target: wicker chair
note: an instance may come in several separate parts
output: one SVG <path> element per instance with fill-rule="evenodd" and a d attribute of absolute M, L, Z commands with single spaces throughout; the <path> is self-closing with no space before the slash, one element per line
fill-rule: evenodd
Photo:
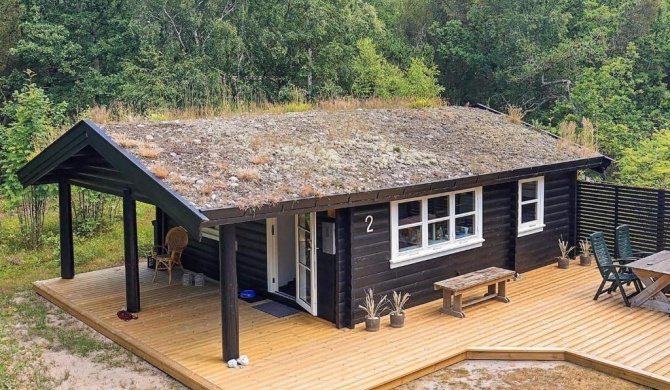
<path fill-rule="evenodd" d="M 161 245 L 157 245 L 152 248 L 152 256 L 155 260 L 155 269 L 153 281 L 154 283 L 155 281 L 158 270 L 168 270 L 168 276 L 169 284 L 171 284 L 171 272 L 174 267 L 179 267 L 183 269 L 181 262 L 181 256 L 184 249 L 188 243 L 188 235 L 185 229 L 181 227 L 174 227 L 168 231 L 165 240 L 165 244 Z"/>

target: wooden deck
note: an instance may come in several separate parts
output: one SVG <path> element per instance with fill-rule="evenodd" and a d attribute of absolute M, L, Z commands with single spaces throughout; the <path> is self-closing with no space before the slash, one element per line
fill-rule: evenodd
<path fill-rule="evenodd" d="M 167 276 L 162 273 L 156 283 L 151 282 L 152 270 L 141 268 L 141 312 L 138 320 L 123 323 L 115 314 L 125 303 L 124 268 L 114 268 L 76 275 L 72 280 L 53 279 L 34 283 L 38 292 L 94 328 L 192 388 L 271 389 L 346 389 L 388 388 L 414 378 L 418 373 L 425 374 L 465 358 L 513 358 L 564 359 L 588 366 L 609 367 L 612 373 L 631 370 L 620 375 L 661 388 L 670 388 L 670 318 L 665 314 L 641 308 L 625 308 L 619 295 L 602 296 L 598 302 L 591 300 L 600 281 L 599 273 L 592 267 L 580 267 L 573 261 L 568 271 L 549 266 L 525 274 L 524 278 L 508 283 L 507 290 L 511 303 L 487 302 L 470 307 L 464 320 L 444 315 L 438 311 L 443 301 L 437 300 L 408 310 L 406 324 L 401 330 L 388 327 L 388 316 L 383 319 L 381 332 L 366 333 L 361 325 L 354 329 L 335 329 L 333 325 L 303 313 L 278 319 L 253 308 L 251 304 L 240 301 L 240 352 L 249 356 L 252 365 L 239 369 L 228 369 L 222 361 L 219 286 L 211 282 L 206 287 L 182 287 L 178 273 L 172 286 L 167 286 Z"/>

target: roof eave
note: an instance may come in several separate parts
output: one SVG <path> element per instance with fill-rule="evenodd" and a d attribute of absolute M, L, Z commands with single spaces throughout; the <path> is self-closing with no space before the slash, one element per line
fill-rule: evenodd
<path fill-rule="evenodd" d="M 464 176 L 451 179 L 420 183 L 407 186 L 393 187 L 361 192 L 318 197 L 301 198 L 257 207 L 242 209 L 233 206 L 200 211 L 209 219 L 203 222 L 202 227 L 209 227 L 227 224 L 275 217 L 282 214 L 321 211 L 334 208 L 353 207 L 381 203 L 444 192 L 470 187 L 498 184 L 551 173 L 557 173 L 589 168 L 596 169 L 600 167 L 609 165 L 608 159 L 602 155 L 588 158 L 557 163 L 502 171 L 479 175 Z"/>

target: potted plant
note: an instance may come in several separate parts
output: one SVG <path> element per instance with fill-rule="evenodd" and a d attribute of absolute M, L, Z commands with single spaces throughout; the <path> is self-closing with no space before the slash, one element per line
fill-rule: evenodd
<path fill-rule="evenodd" d="M 366 292 L 365 305 L 359 305 L 359 308 L 362 308 L 366 313 L 365 321 L 366 325 L 366 330 L 372 332 L 379 331 L 380 327 L 380 315 L 385 308 L 388 301 L 386 294 L 381 298 L 379 302 L 375 301 L 373 289 L 369 288 Z"/>
<path fill-rule="evenodd" d="M 393 293 L 393 299 L 390 303 L 392 308 L 390 315 L 390 321 L 391 327 L 396 328 L 401 328 L 404 326 L 405 314 L 403 309 L 410 296 L 407 292 L 403 294 L 394 290 Z"/>
<path fill-rule="evenodd" d="M 569 254 L 575 247 L 569 247 L 567 240 L 563 241 L 562 236 L 558 239 L 559 247 L 561 254 L 558 258 L 558 268 L 563 269 L 567 269 L 569 266 Z"/>
<path fill-rule="evenodd" d="M 579 241 L 580 249 L 580 265 L 583 266 L 590 266 L 591 264 L 592 256 L 591 251 L 591 247 L 590 243 L 587 238 Z"/>

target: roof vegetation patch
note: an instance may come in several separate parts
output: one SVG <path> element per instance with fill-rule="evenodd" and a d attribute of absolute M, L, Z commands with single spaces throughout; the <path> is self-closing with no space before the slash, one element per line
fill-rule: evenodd
<path fill-rule="evenodd" d="M 154 167 L 159 164 L 169 168 L 169 174 L 163 179 L 186 199 L 202 210 L 235 206 L 245 208 L 309 197 L 318 197 L 405 186 L 600 156 L 595 152 L 568 142 L 562 142 L 544 133 L 510 122 L 508 118 L 477 109 L 447 106 L 436 108 L 414 109 L 358 109 L 346 111 L 311 111 L 298 113 L 245 115 L 215 119 L 108 124 L 103 127 L 121 147 L 125 148 L 147 166 Z"/>

